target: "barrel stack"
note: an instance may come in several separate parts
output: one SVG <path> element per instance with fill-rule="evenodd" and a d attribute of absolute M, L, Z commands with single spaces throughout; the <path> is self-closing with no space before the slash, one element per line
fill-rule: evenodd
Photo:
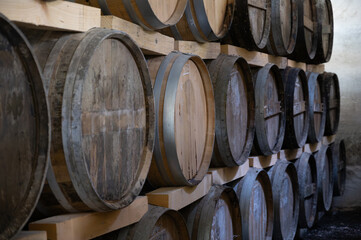
<path fill-rule="evenodd" d="M 322 213 L 331 209 L 333 196 L 341 196 L 345 188 L 347 143 L 340 139 L 335 140 L 340 118 L 340 88 L 337 74 L 324 71 L 324 63 L 330 60 L 333 46 L 333 16 L 331 0 L 206 0 L 202 1 L 190 0 L 90 0 L 62 1 L 13 0 L 0 2 L 0 70 L 5 77 L 0 80 L 0 147 L 2 171 L 0 185 L 0 239 L 16 238 L 30 218 L 26 229 L 44 231 L 46 239 L 275 239 L 295 239 L 300 228 L 312 228 Z M 36 23 L 9 10 L 16 9 L 14 3 L 26 14 L 28 9 L 37 9 L 40 16 Z"/>

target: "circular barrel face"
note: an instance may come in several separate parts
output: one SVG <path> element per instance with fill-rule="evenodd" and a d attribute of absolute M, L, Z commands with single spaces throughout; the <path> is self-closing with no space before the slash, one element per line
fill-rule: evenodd
<path fill-rule="evenodd" d="M 137 175 L 143 156 L 143 151 L 146 146 L 146 131 L 147 126 L 146 117 L 146 105 L 142 82 L 142 77 L 136 62 L 129 49 L 121 41 L 114 39 L 106 39 L 97 48 L 88 63 L 82 89 L 81 109 L 82 145 L 84 156 L 92 183 L 100 197 L 107 201 L 115 201 L 121 199 L 138 176 Z"/>
<path fill-rule="evenodd" d="M 263 187 L 261 183 L 257 181 L 252 187 L 252 192 L 250 200 L 249 219 L 248 230 L 250 234 L 250 239 L 262 239 L 266 238 L 268 229 L 268 214 L 267 203 L 266 205 L 267 200 L 265 196 Z"/>
<path fill-rule="evenodd" d="M 168 21 L 173 15 L 177 8 L 177 6 L 181 0 L 148 0 L 149 3 L 154 13 L 160 21 L 164 23 Z"/>
<path fill-rule="evenodd" d="M 234 1 L 228 0 L 203 0 L 204 6 L 209 24 L 211 28 L 215 35 L 219 35 L 223 30 L 224 32 L 224 27 L 225 19 L 227 11 L 228 3 Z"/>
<path fill-rule="evenodd" d="M 313 195 L 305 194 L 304 199 L 304 206 L 306 219 L 309 219 L 312 223 L 313 221 L 311 220 L 315 218 L 315 214 L 314 207 L 315 203 L 314 198 L 315 200 L 314 193 Z M 307 189 L 307 186 L 313 186 L 315 183 L 314 177 L 312 175 L 312 170 L 310 165 L 308 163 L 307 166 L 307 170 L 304 172 L 306 173 L 304 185 Z M 306 189 L 304 189 L 302 190 L 306 192 Z"/>
<path fill-rule="evenodd" d="M 296 200 L 294 197 L 295 195 L 291 178 L 288 174 L 286 174 L 281 184 L 280 199 L 280 213 L 279 211 L 280 217 L 280 224 L 282 235 L 286 239 L 290 236 L 294 237 L 295 233 L 295 227 L 293 219 L 294 219 L 295 208 L 295 204 L 294 204 Z"/>
<path fill-rule="evenodd" d="M 329 155 L 328 152 L 326 152 L 324 161 L 324 169 L 322 170 L 323 174 L 322 179 L 322 191 L 324 202 L 324 206 L 326 211 L 328 211 L 330 208 L 332 203 L 333 189 L 333 180 L 332 171 L 333 173 L 332 164 L 332 155 Z"/>
<path fill-rule="evenodd" d="M 294 95 L 293 98 L 294 98 L 293 103 L 293 114 L 294 128 L 296 139 L 303 139 L 305 135 L 307 132 L 305 128 L 308 127 L 307 122 L 308 121 L 306 113 L 306 106 L 307 96 L 303 89 L 304 84 L 302 83 L 299 75 L 297 75 L 295 83 Z"/>
<path fill-rule="evenodd" d="M 337 85 L 336 81 L 331 81 L 329 88 L 328 95 L 329 93 L 329 102 L 328 111 L 330 127 L 332 129 L 337 129 L 338 124 L 339 106 L 338 104 L 339 94 L 337 93 L 338 89 L 338 83 Z"/>
<path fill-rule="evenodd" d="M 212 224 L 211 233 L 210 232 L 211 239 L 233 239 L 234 233 L 233 224 L 234 214 L 232 213 L 233 209 L 232 208 L 233 204 L 229 198 L 226 194 L 222 194 L 221 198 L 217 201 L 215 209 L 215 213 L 212 220 Z"/>
<path fill-rule="evenodd" d="M 292 39 L 292 31 L 295 26 L 293 26 L 294 21 L 293 20 L 294 16 L 292 15 L 295 14 L 293 10 L 293 6 L 294 2 L 293 0 L 280 0 L 279 9 L 279 13 L 281 28 L 281 34 L 283 42 L 284 48 L 288 49 Z"/>
<path fill-rule="evenodd" d="M 322 99 L 322 88 L 319 81 L 316 81 L 315 88 L 314 87 L 313 108 L 313 115 L 314 129 L 317 137 L 321 131 L 322 131 L 321 127 L 323 126 L 324 129 L 324 127 L 323 120 L 322 122 L 323 116 L 323 111 L 324 113 L 323 106 L 324 108 L 324 103 Z"/>
<path fill-rule="evenodd" d="M 322 49 L 326 62 L 330 58 L 332 50 L 333 40 L 333 14 L 332 5 L 330 0 L 325 0 L 325 5 L 323 10 L 322 19 Z"/>
<path fill-rule="evenodd" d="M 307 51 L 310 56 L 315 54 L 311 54 L 315 51 L 315 46 L 314 35 L 317 34 L 317 25 L 313 23 L 316 22 L 315 0 L 304 0 L 303 3 L 303 10 L 304 16 L 300 16 L 303 17 L 304 28 L 304 32 L 306 47 Z"/>
<path fill-rule="evenodd" d="M 158 219 L 152 230 L 150 234 L 149 239 L 154 240 L 183 240 L 184 234 L 180 234 L 179 232 L 178 221 L 173 216 L 166 213 L 165 213 Z"/>
<path fill-rule="evenodd" d="M 192 60 L 188 60 L 186 64 L 184 65 L 178 84 L 174 109 L 175 121 L 175 140 L 177 148 L 177 156 L 184 176 L 188 179 L 193 179 L 198 172 L 203 158 L 207 135 L 207 102 L 202 77 L 198 68 Z"/>
<path fill-rule="evenodd" d="M 264 38 L 264 30 L 267 25 L 266 20 L 267 22 L 267 14 L 269 2 L 268 0 L 249 0 L 248 3 L 248 10 L 250 26 L 252 35 L 253 35 L 254 41 L 256 45 L 260 45 Z"/>

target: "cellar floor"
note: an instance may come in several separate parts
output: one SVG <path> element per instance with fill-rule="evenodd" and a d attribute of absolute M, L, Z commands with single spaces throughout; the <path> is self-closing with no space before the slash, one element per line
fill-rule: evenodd
<path fill-rule="evenodd" d="M 317 226 L 310 230 L 304 235 L 303 239 L 308 240 L 336 240 L 340 239 L 345 240 L 352 240 L 361 239 L 361 208 L 350 211 L 337 211 L 331 212 L 324 216 L 320 221 Z"/>

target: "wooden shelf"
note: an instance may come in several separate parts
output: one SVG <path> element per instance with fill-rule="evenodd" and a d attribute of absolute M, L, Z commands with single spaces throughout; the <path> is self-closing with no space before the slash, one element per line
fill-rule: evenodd
<path fill-rule="evenodd" d="M 47 240 L 47 232 L 45 231 L 21 231 L 11 240 Z"/>
<path fill-rule="evenodd" d="M 66 1 L 53 1 L 51 2 L 35 0 L 0 0 L 0 12 L 13 21 L 18 24 L 30 27 L 35 27 L 40 29 L 73 31 L 84 32 L 94 27 L 100 27 L 101 19 L 101 13 L 100 9 L 79 4 Z"/>
<path fill-rule="evenodd" d="M 266 156 L 252 156 L 249 158 L 250 166 L 250 167 L 259 168 L 267 168 L 272 166 L 276 163 L 279 158 L 280 160 L 280 153 L 277 153 L 272 155 Z"/>
<path fill-rule="evenodd" d="M 304 69 L 302 70 L 306 71 L 306 63 L 293 61 L 293 60 L 288 59 L 288 66 L 296 68 Z"/>
<path fill-rule="evenodd" d="M 325 65 L 323 64 L 315 65 L 307 64 L 306 69 L 307 71 L 312 72 L 321 73 L 319 74 L 324 73 L 325 69 Z"/>
<path fill-rule="evenodd" d="M 240 56 L 244 58 L 250 65 L 263 67 L 264 66 L 269 62 L 267 54 L 255 51 L 249 51 L 245 49 L 230 45 L 221 45 L 221 52 L 225 54 L 232 55 Z"/>
<path fill-rule="evenodd" d="M 126 226 L 130 225 L 139 221 L 148 210 L 148 204 L 147 197 L 137 197 L 130 205 L 120 210 L 109 212 L 97 212 L 81 213 L 61 215 L 40 220 L 29 224 L 29 229 L 34 230 L 47 231 L 47 238 L 51 240 L 68 240 L 89 239 L 97 237 Z"/>
<path fill-rule="evenodd" d="M 192 41 L 175 41 L 174 49 L 181 52 L 186 53 L 194 54 L 199 56 L 204 59 L 216 59 L 221 52 L 221 47 L 220 43 L 214 42 L 200 43 Z"/>
<path fill-rule="evenodd" d="M 208 172 L 208 173 L 212 175 L 212 183 L 215 184 L 222 185 L 231 182 L 244 176 L 245 176 L 248 171 L 250 166 L 249 161 L 248 159 L 245 163 L 240 166 L 234 167 L 214 168 L 210 168 Z"/>
<path fill-rule="evenodd" d="M 172 209 L 177 210 L 181 209 L 189 205 L 207 194 L 212 185 L 212 174 L 207 174 L 201 182 L 197 186 L 189 187 L 168 187 L 160 188 L 147 194 L 148 200 L 150 204 L 164 207 Z"/>

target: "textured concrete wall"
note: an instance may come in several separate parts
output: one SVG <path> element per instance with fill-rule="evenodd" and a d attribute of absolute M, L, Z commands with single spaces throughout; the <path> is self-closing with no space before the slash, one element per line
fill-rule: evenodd
<path fill-rule="evenodd" d="M 347 169 L 346 191 L 343 197 L 335 198 L 334 206 L 338 208 L 345 208 L 361 206 L 361 0 L 332 0 L 335 26 L 334 30 L 334 43 L 333 54 L 330 62 L 326 64 L 326 71 L 335 72 L 338 76 L 340 81 L 341 97 L 341 117 L 338 136 L 345 139 L 348 162 Z"/>

